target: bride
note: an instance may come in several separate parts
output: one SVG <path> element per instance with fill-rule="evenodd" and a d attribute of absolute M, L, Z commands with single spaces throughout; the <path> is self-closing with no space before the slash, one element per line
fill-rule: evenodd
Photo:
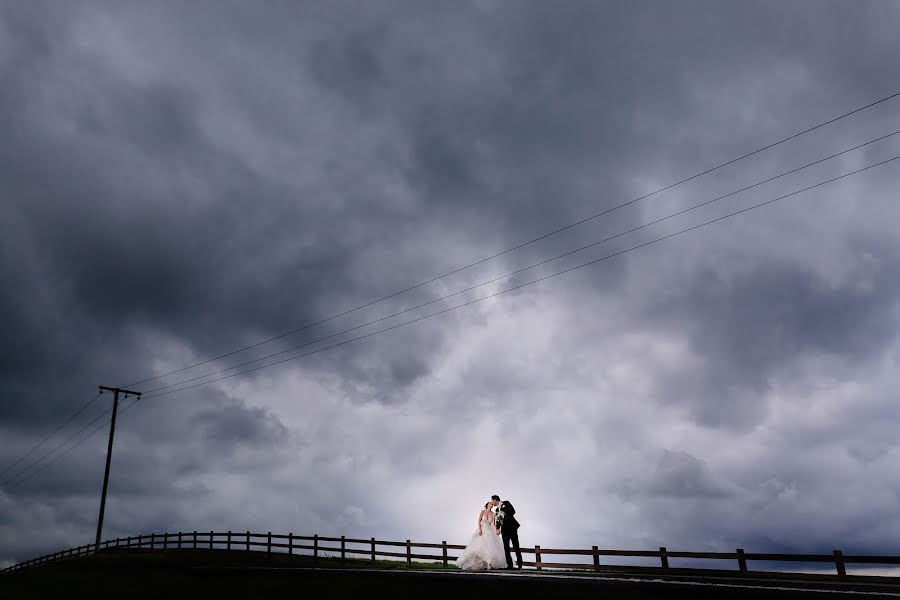
<path fill-rule="evenodd" d="M 478 527 L 462 554 L 456 561 L 457 567 L 462 570 L 472 570 L 501 569 L 506 567 L 506 558 L 502 543 L 495 525 L 495 515 L 490 509 L 491 502 L 487 502 L 480 512 L 478 519 Z"/>

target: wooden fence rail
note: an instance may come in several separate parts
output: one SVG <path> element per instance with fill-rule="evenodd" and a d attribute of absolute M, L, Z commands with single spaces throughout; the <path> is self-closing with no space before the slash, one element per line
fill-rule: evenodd
<path fill-rule="evenodd" d="M 434 562 L 448 568 L 457 558 L 450 551 L 464 550 L 466 546 L 446 543 L 430 543 L 339 537 L 243 532 L 180 532 L 174 533 L 153 533 L 106 540 L 100 544 L 101 550 L 120 548 L 135 550 L 148 549 L 210 549 L 256 551 L 300 556 L 302 551 L 308 551 L 316 559 L 324 553 L 339 554 L 341 558 L 361 557 L 374 562 L 379 558 L 402 559 L 410 566 L 413 560 Z M 653 558 L 660 560 L 659 571 L 670 569 L 669 559 L 695 559 L 737 561 L 738 571 L 749 572 L 749 561 L 823 563 L 833 565 L 838 576 L 846 576 L 846 564 L 867 564 L 900 565 L 900 556 L 845 555 L 838 549 L 829 554 L 796 554 L 750 553 L 738 548 L 735 552 L 695 552 L 671 551 L 664 547 L 651 551 L 604 549 L 594 546 L 590 549 L 545 548 L 538 545 L 521 549 L 523 554 L 533 556 L 533 560 L 523 562 L 524 566 L 540 569 L 574 569 L 600 571 L 604 568 L 601 557 L 630 557 Z M 6 568 L 2 572 L 15 571 L 93 554 L 95 550 L 92 543 L 32 559 Z M 577 556 L 590 557 L 591 562 L 577 563 L 548 561 L 547 557 Z"/>

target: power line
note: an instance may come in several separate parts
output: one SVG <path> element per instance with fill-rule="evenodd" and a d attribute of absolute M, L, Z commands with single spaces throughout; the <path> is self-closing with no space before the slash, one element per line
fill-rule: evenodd
<path fill-rule="evenodd" d="M 91 437 L 101 430 L 107 425 L 111 423 L 111 419 L 102 423 L 90 433 L 86 436 L 27 476 L 17 482 L 7 489 L 11 491 L 43 470 L 85 442 Z M 137 398 L 130 404 L 119 412 L 120 416 L 137 403 L 139 398 Z M 107 411 L 102 416 L 112 411 Z M 84 431 L 85 428 L 78 432 Z"/>
<path fill-rule="evenodd" d="M 258 358 L 179 382 L 147 390 L 148 394 L 200 380 L 284 354 L 330 339 L 442 301 L 557 260 L 661 222 L 678 216 L 729 197 L 733 196 L 821 163 L 899 134 L 900 129 L 890 133 L 779 174 L 666 216 L 555 256 L 440 297 L 367 322 L 360 325 Z"/>
<path fill-rule="evenodd" d="M 164 396 L 273 366 L 321 352 L 370 337 L 446 313 L 571 272 L 697 229 L 776 202 L 900 159 L 899 155 L 789 193 L 704 222 L 631 247 L 506 289 L 402 323 L 299 355 L 215 379 L 144 397 L 144 399 Z M 10 490 L 14 489 L 86 441 L 106 425 L 110 421 L 106 421 L 81 440 L 12 486 Z M 139 402 L 135 399 L 132 403 L 123 409 L 121 415 Z"/>
<path fill-rule="evenodd" d="M 95 401 L 103 392 L 98 392 L 93 398 L 83 405 L 65 421 L 50 434 L 43 439 L 17 460 L 2 471 L 0 471 L 0 475 L 2 475 L 17 465 L 50 439 Z"/>
<path fill-rule="evenodd" d="M 260 346 L 294 334 L 368 307 L 486 262 L 550 237 L 572 228 L 610 213 L 614 211 L 673 188 L 755 155 L 877 105 L 900 96 L 900 91 L 892 94 L 823 122 L 703 171 L 609 209 L 597 213 L 497 253 L 465 265 L 388 295 L 334 315 L 230 352 L 159 375 L 131 383 L 126 386 L 135 386 L 216 361 Z"/>
<path fill-rule="evenodd" d="M 0 486 L 4 485 L 23 474 L 49 456 L 64 445 L 84 431 L 113 410 L 111 408 L 103 412 L 77 432 L 67 438 L 51 450 L 47 452 L 20 471 L 15 475 L 9 477 L 2 482 L 0 482 Z"/>
<path fill-rule="evenodd" d="M 900 159 L 899 155 L 815 184 L 778 197 L 728 214 L 653 240 L 592 260 L 522 284 L 518 285 L 445 309 L 402 323 L 299 355 L 222 377 L 143 397 L 147 399 L 171 394 L 266 368 L 335 348 L 346 344 L 364 339 L 461 308 L 568 273 L 655 243 L 674 237 L 775 202 L 891 162 Z"/>

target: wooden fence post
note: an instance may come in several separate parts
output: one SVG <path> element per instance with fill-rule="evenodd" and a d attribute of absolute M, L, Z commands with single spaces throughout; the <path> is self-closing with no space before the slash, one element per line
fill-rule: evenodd
<path fill-rule="evenodd" d="M 227 536 L 227 550 L 231 551 L 232 547 L 232 531 L 228 529 Z"/>
<path fill-rule="evenodd" d="M 193 548 L 196 549 L 197 547 L 197 533 L 199 533 L 195 530 L 194 529 L 193 536 Z"/>
<path fill-rule="evenodd" d="M 593 564 L 595 572 L 600 570 L 598 546 L 594 545 L 596 546 L 592 546 Z"/>
<path fill-rule="evenodd" d="M 151 550 L 155 549 L 155 540 L 156 534 L 152 532 L 150 535 L 150 548 Z"/>
<path fill-rule="evenodd" d="M 845 564 L 841 550 L 837 549 L 833 551 L 837 573 L 840 576 L 847 576 Z"/>
<path fill-rule="evenodd" d="M 212 550 L 214 546 L 214 532 L 210 530 L 209 535 L 209 549 Z"/>
<path fill-rule="evenodd" d="M 177 548 L 180 549 L 182 548 L 183 534 L 183 532 L 179 530 L 178 535 Z"/>
<path fill-rule="evenodd" d="M 666 547 L 660 547 L 659 550 L 661 562 L 661 566 L 664 570 L 669 568 L 667 552 Z"/>
<path fill-rule="evenodd" d="M 736 550 L 739 567 L 739 571 L 745 573 L 748 571 L 744 550 L 740 548 Z"/>
<path fill-rule="evenodd" d="M 272 533 L 270 530 L 267 535 L 267 558 L 271 558 L 272 546 Z"/>
<path fill-rule="evenodd" d="M 169 535 L 167 532 L 162 535 L 164 535 L 163 544 L 163 548 L 165 551 L 168 547 L 168 539 Z"/>
<path fill-rule="evenodd" d="M 293 551 L 293 533 L 289 532 L 288 538 L 289 544 L 288 543 L 289 549 L 289 556 L 291 556 Z"/>
<path fill-rule="evenodd" d="M 536 545 L 535 548 L 535 558 L 536 566 L 537 570 L 542 570 L 541 563 L 540 545 Z"/>
<path fill-rule="evenodd" d="M 412 558 L 411 557 L 411 543 L 409 539 L 406 540 L 407 560 L 407 567 L 411 567 Z"/>
<path fill-rule="evenodd" d="M 448 551 L 447 544 L 446 540 L 443 540 L 442 543 L 443 565 L 444 569 L 448 567 Z"/>
<path fill-rule="evenodd" d="M 314 534 L 314 564 L 317 563 L 318 557 L 318 534 Z"/>
<path fill-rule="evenodd" d="M 143 534 L 140 534 L 138 537 L 138 542 L 137 547 L 140 548 L 143 546 Z"/>
<path fill-rule="evenodd" d="M 341 559 L 345 561 L 346 555 L 346 544 L 345 539 L 346 539 L 344 535 L 342 535 L 341 538 Z"/>
<path fill-rule="evenodd" d="M 246 533 L 246 551 L 250 551 L 250 542 L 251 532 L 248 530 Z"/>
<path fill-rule="evenodd" d="M 374 562 L 376 561 L 376 548 L 375 537 L 371 538 L 371 561 Z"/>

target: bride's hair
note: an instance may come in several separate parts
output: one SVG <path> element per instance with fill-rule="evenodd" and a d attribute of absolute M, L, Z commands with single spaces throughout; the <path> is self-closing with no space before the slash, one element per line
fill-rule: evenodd
<path fill-rule="evenodd" d="M 488 507 L 491 503 L 492 502 L 487 502 L 484 507 L 486 510 Z"/>

